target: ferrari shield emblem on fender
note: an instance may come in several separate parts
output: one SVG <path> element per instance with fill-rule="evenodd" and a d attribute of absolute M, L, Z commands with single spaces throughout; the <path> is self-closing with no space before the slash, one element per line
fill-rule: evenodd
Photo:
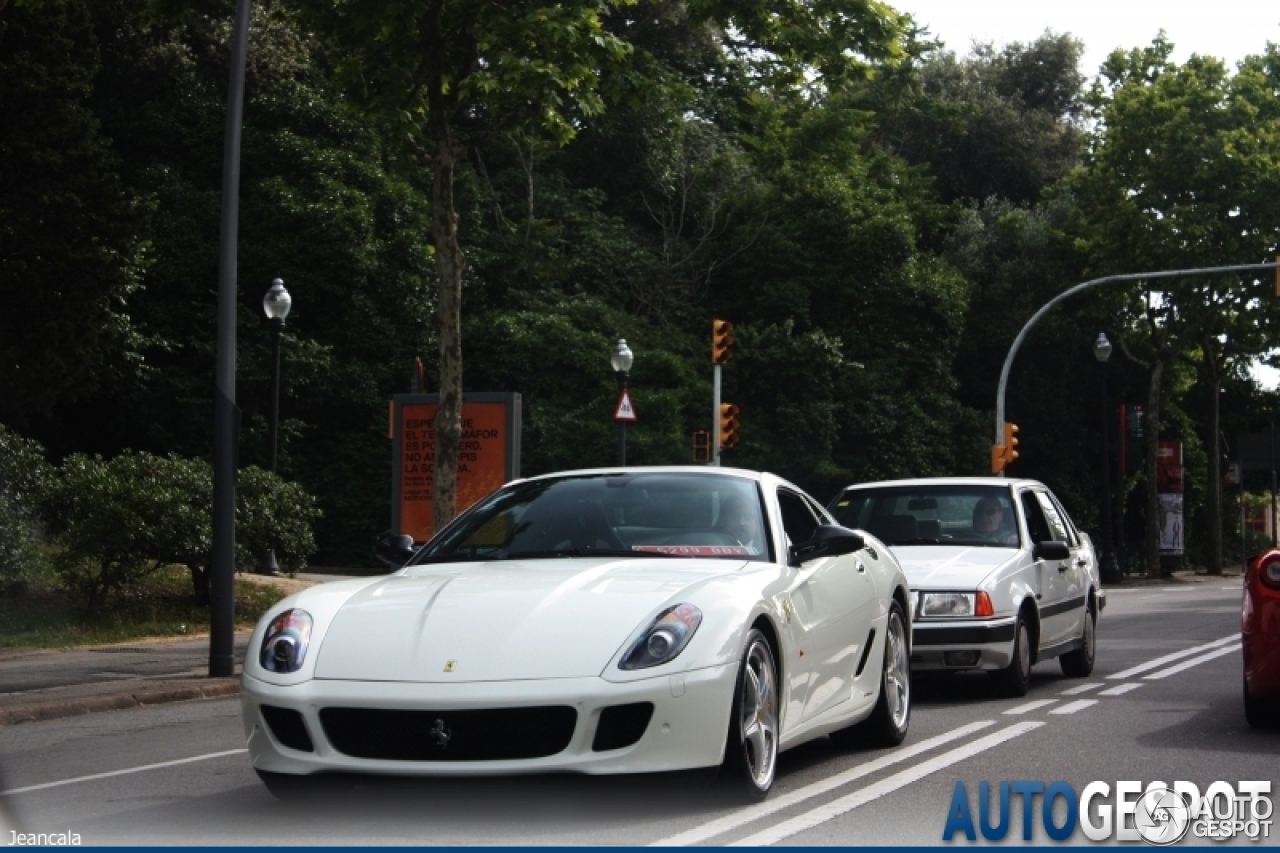
<path fill-rule="evenodd" d="M 456 667 L 456 661 L 450 660 L 445 663 L 444 668 L 444 673 L 450 673 L 454 671 Z"/>

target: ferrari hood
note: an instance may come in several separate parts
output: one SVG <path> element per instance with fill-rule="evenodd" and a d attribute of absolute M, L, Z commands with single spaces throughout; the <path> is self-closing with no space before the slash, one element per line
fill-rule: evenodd
<path fill-rule="evenodd" d="M 891 549 L 900 562 L 912 589 L 934 589 L 957 590 L 976 589 L 987 576 L 1005 564 L 1017 558 L 1019 550 L 1010 548 L 959 546 L 902 546 Z"/>
<path fill-rule="evenodd" d="M 598 676 L 627 639 L 666 602 L 678 603 L 679 593 L 708 580 L 738 570 L 744 564 L 733 560 L 613 559 L 575 559 L 446 564 L 414 567 L 361 589 L 343 605 L 321 639 L 314 677 L 324 679 L 454 683 L 458 682 Z"/>

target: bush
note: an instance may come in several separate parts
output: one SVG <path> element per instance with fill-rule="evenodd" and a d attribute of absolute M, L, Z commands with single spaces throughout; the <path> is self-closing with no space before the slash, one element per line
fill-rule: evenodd
<path fill-rule="evenodd" d="M 19 593 L 25 589 L 39 558 L 35 544 L 38 532 L 38 507 L 41 495 L 49 475 L 49 467 L 45 461 L 43 448 L 36 442 L 21 437 L 0 424 L 0 595 Z"/>
<path fill-rule="evenodd" d="M 50 532 L 64 549 L 56 560 L 64 583 L 83 598 L 90 612 L 112 591 L 145 577 L 160 565 L 179 564 L 190 570 L 194 595 L 199 602 L 208 601 L 208 564 L 212 547 L 212 468 L 205 461 L 127 452 L 109 461 L 81 455 L 69 456 L 45 490 L 44 508 Z M 240 472 L 237 505 L 237 563 L 244 568 L 254 565 L 254 556 L 274 543 L 281 566 L 296 573 L 315 549 L 311 523 L 319 515 L 312 498 L 296 485 L 254 467 Z"/>
<path fill-rule="evenodd" d="M 322 515 L 314 498 L 298 485 L 257 467 L 250 467 L 239 471 L 237 487 L 236 536 L 237 566 L 243 570 L 252 570 L 259 565 L 265 550 L 274 548 L 278 565 L 283 571 L 294 574 L 306 566 L 308 557 L 317 549 L 311 524 Z"/>

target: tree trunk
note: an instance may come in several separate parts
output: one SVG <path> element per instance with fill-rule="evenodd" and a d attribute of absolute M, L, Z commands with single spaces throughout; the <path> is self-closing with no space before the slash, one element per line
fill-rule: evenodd
<path fill-rule="evenodd" d="M 209 573 L 207 568 L 195 565 L 189 565 L 193 587 L 193 594 L 195 602 L 199 605 L 205 605 L 209 603 L 209 591 L 210 587 L 209 578 Z"/>
<path fill-rule="evenodd" d="M 438 338 L 439 369 L 439 403 L 435 419 L 435 443 L 433 477 L 433 533 L 441 530 L 455 516 L 457 489 L 458 455 L 461 432 L 462 385 L 461 321 L 460 316 L 461 286 L 464 260 L 458 240 L 458 219 L 454 204 L 454 173 L 458 155 L 446 119 L 440 118 L 432 122 L 434 142 L 432 201 L 432 230 L 439 277 L 438 297 L 434 323 Z"/>
<path fill-rule="evenodd" d="M 1144 561 L 1149 577 L 1163 577 L 1160 565 L 1160 544 L 1161 520 L 1157 481 L 1157 454 L 1159 437 L 1162 379 L 1165 363 L 1162 358 L 1155 358 L 1152 367 L 1146 409 L 1144 413 L 1145 449 L 1144 469 L 1145 473 L 1146 509 L 1144 531 Z"/>
<path fill-rule="evenodd" d="M 1221 375 L 1213 364 L 1210 384 L 1211 394 L 1211 405 L 1209 431 L 1209 462 L 1208 485 L 1210 562 L 1208 569 L 1210 575 L 1221 575 L 1223 570 L 1222 501 L 1222 485 L 1221 456 L 1219 439 L 1220 427 L 1220 397 Z"/>

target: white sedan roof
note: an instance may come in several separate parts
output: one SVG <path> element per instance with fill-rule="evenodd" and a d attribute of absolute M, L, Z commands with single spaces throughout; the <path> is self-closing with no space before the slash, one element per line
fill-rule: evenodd
<path fill-rule="evenodd" d="M 986 477 L 944 477 L 892 480 L 851 484 L 844 489 L 858 489 L 878 487 L 931 486 L 957 485 L 968 486 L 1043 486 L 1039 481 L 1023 478 L 1005 478 L 990 476 Z"/>

